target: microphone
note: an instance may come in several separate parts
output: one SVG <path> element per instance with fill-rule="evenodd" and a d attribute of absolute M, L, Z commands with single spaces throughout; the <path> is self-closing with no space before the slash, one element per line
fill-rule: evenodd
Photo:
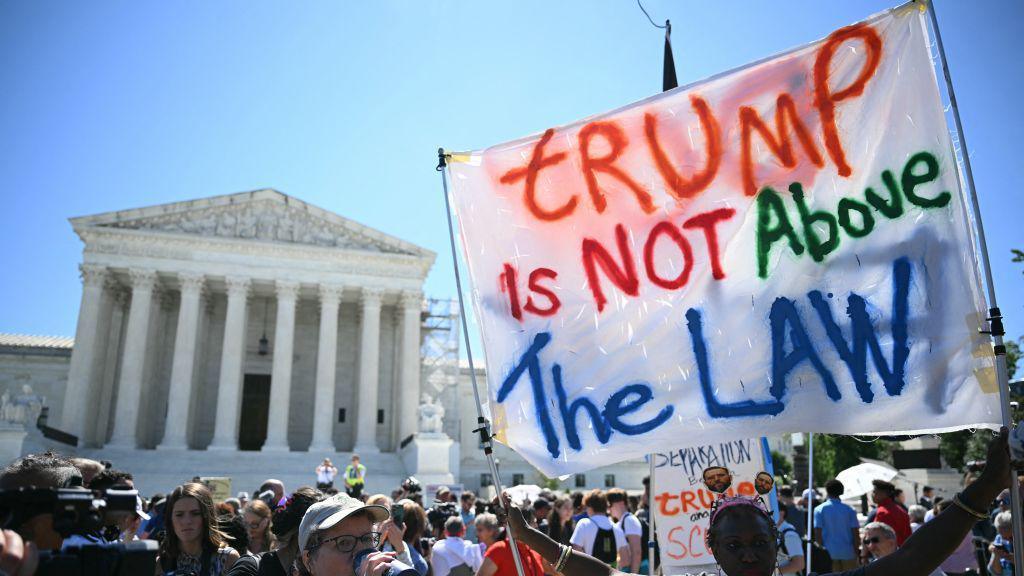
<path fill-rule="evenodd" d="M 388 569 L 382 576 L 419 576 L 419 573 L 413 568 L 393 558 Z M 360 574 L 359 569 L 361 565 L 370 554 L 378 552 L 378 550 L 371 548 L 367 548 L 357 553 L 353 559 L 353 569 L 355 574 Z"/>

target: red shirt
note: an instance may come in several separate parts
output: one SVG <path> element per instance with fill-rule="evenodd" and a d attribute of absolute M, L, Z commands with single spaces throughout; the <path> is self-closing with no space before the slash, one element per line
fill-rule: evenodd
<path fill-rule="evenodd" d="M 507 539 L 495 543 L 488 547 L 484 555 L 485 559 L 489 559 L 498 567 L 495 576 L 517 576 L 514 560 Z M 541 556 L 536 552 L 528 548 L 521 542 L 516 541 L 523 567 L 525 576 L 543 576 L 544 572 Z"/>
<path fill-rule="evenodd" d="M 908 513 L 891 499 L 888 499 L 884 502 L 879 504 L 875 517 L 875 521 L 889 525 L 895 531 L 898 545 L 902 546 L 912 533 Z"/>

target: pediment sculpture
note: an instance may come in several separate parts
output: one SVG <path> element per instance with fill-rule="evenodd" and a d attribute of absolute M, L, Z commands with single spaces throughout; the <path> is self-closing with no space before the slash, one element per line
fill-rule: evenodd
<path fill-rule="evenodd" d="M 277 202 L 259 201 L 243 204 L 212 207 L 169 214 L 153 215 L 130 220 L 100 224 L 105 227 L 190 234 L 213 237 L 250 239 L 390 253 L 406 252 L 384 241 L 370 237 L 343 225 Z"/>

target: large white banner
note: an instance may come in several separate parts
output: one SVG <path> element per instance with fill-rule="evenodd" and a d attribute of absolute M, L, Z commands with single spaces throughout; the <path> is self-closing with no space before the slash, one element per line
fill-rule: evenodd
<path fill-rule="evenodd" d="M 715 562 L 705 542 L 711 507 L 717 496 L 704 486 L 702 474 L 705 468 L 721 466 L 730 470 L 733 480 L 727 495 L 738 494 L 752 498 L 757 496 L 754 484 L 755 476 L 762 471 L 769 471 L 771 459 L 767 441 L 763 439 L 741 439 L 654 453 L 655 469 L 653 487 L 653 510 L 656 516 L 655 529 L 657 534 L 664 574 L 694 573 L 703 570 L 713 571 Z M 763 497 L 769 509 L 775 510 L 774 492 Z"/>
<path fill-rule="evenodd" d="M 913 4 L 836 31 L 822 41 L 608 113 L 452 159 L 452 193 L 486 353 L 490 406 L 498 437 L 549 476 L 572 473 L 667 448 L 794 431 L 845 433 L 917 433 L 995 426 L 1000 420 L 991 346 L 980 330 L 984 315 L 972 233 L 930 54 L 926 18 Z"/>

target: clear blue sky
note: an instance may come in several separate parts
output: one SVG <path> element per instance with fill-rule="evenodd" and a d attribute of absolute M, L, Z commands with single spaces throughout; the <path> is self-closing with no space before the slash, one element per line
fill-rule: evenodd
<path fill-rule="evenodd" d="M 436 251 L 439 257 L 426 286 L 429 296 L 454 297 L 455 291 L 435 155 L 438 145 L 454 150 L 483 148 L 636 101 L 661 90 L 662 38 L 632 0 L 476 2 L 268 2 L 264 1 L 60 2 L 38 0 L 0 3 L 0 174 L 3 202 L 0 214 L 1 332 L 74 335 L 81 287 L 77 270 L 82 248 L 66 219 L 75 216 L 270 187 Z M 1012 337 L 1024 331 L 1024 265 L 1010 263 L 1010 247 L 1024 249 L 1024 180 L 1019 139 L 1024 133 L 1019 104 L 1024 87 L 1020 55 L 1024 5 L 1019 2 L 942 2 L 937 7 L 974 165 L 1001 305 Z M 892 5 L 888 2 L 677 2 L 646 0 L 644 5 L 657 22 L 670 18 L 681 85 L 828 35 L 830 31 Z"/>

